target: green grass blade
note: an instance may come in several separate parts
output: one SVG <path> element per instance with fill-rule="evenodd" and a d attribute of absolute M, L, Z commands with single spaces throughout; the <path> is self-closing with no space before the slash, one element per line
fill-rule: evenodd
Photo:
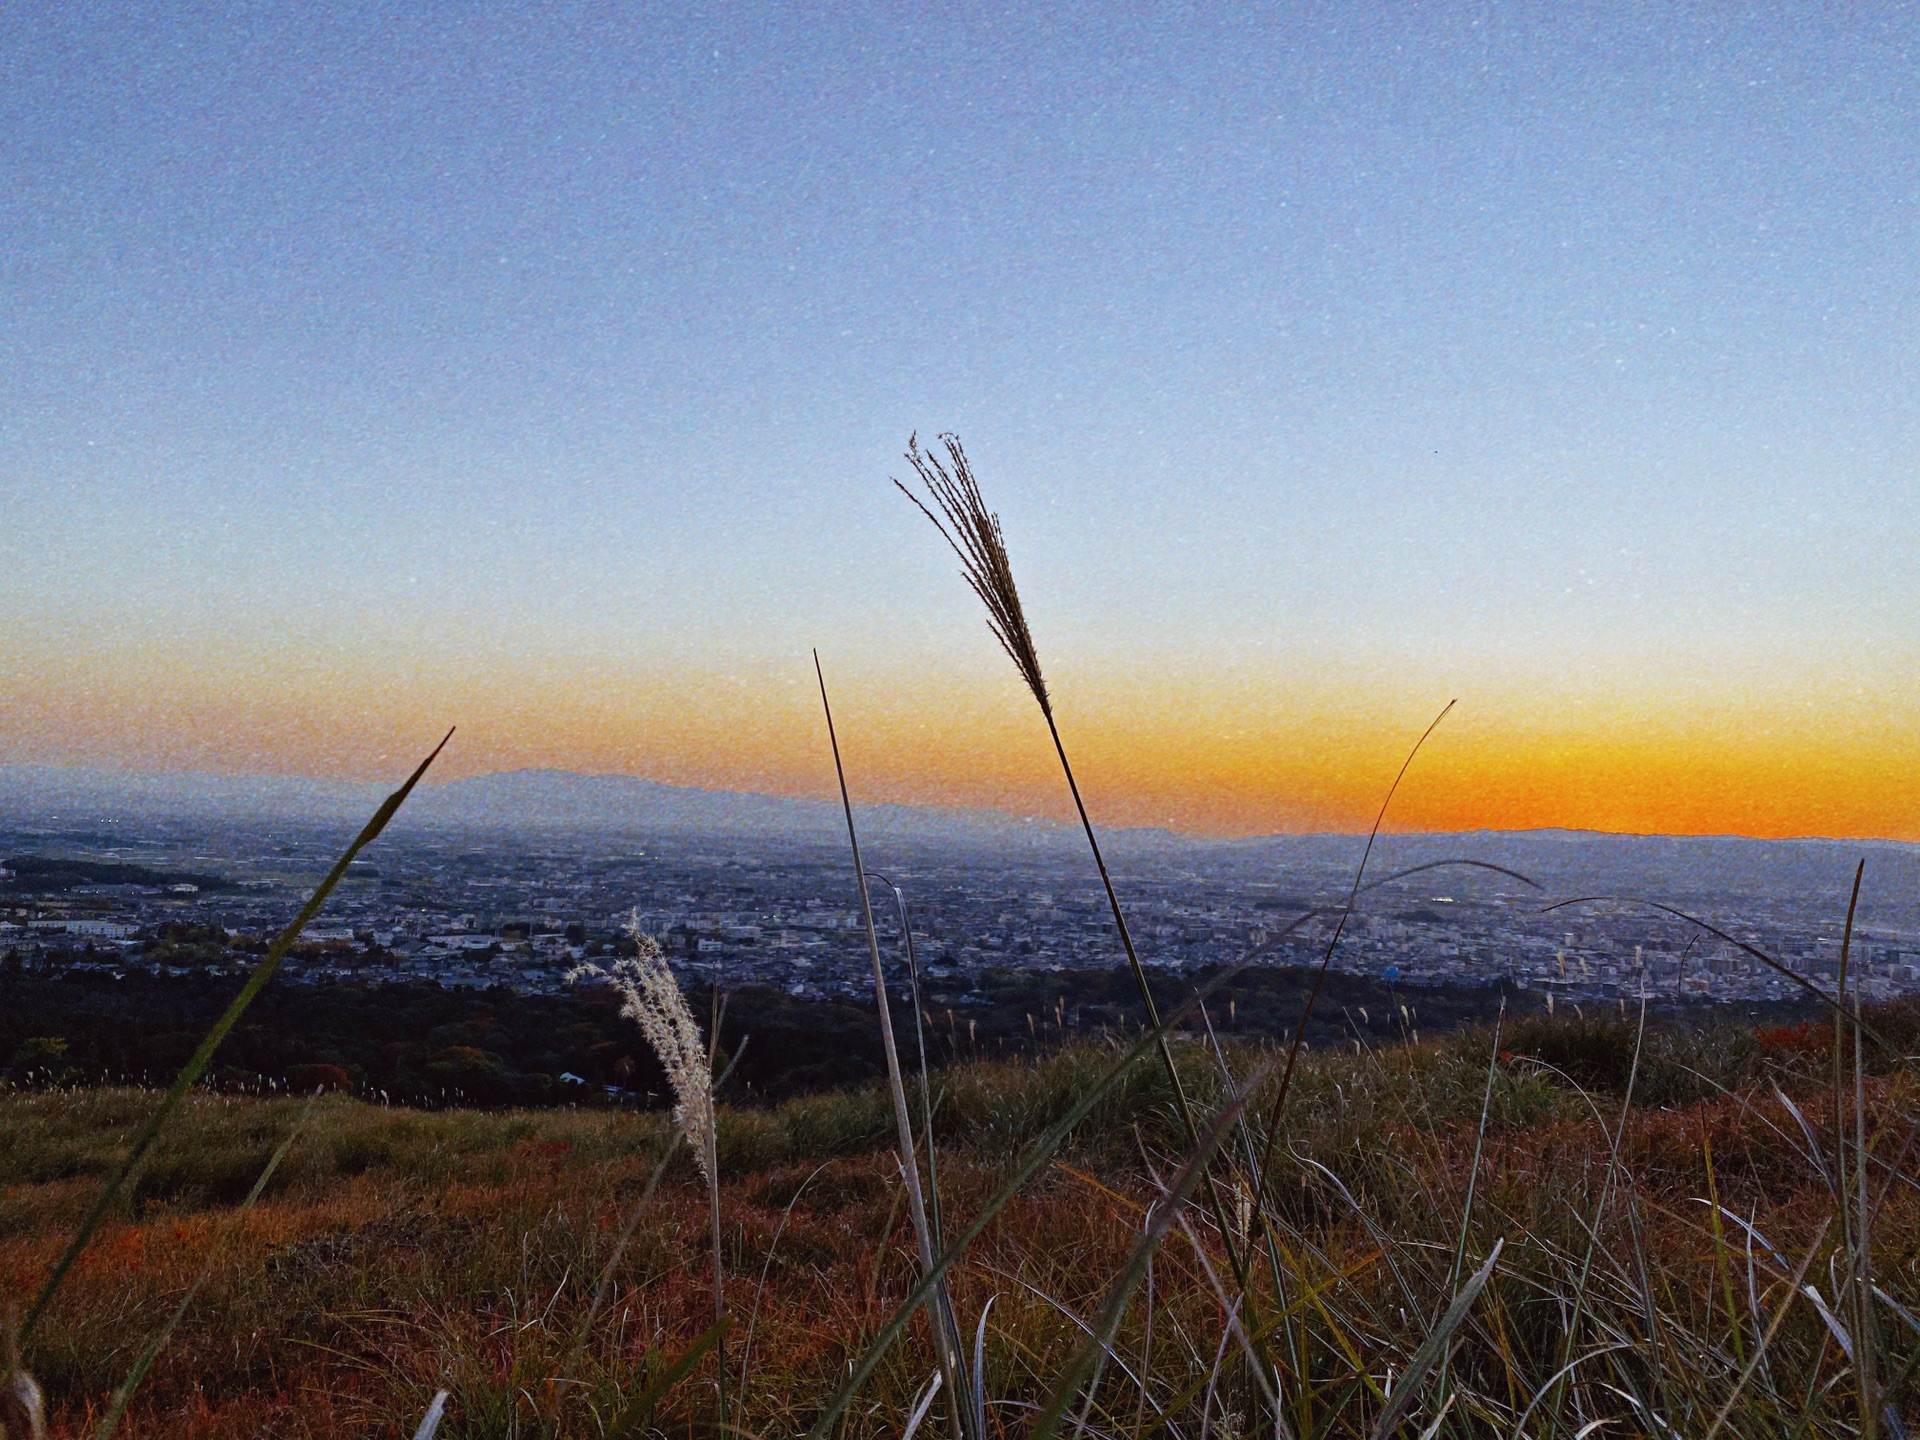
<path fill-rule="evenodd" d="M 1050 1440 L 1069 1407 L 1109 1345 L 1148 1266 L 1203 1178 L 1213 1157 L 1265 1075 L 1264 1070 L 1252 1077 L 1209 1126 L 1161 1203 L 1155 1207 L 1152 1220 L 1111 1288 L 1099 1319 L 1076 1349 L 1030 1434 L 1030 1440 Z"/>
<path fill-rule="evenodd" d="M 1455 1296 L 1440 1322 L 1410 1359 L 1372 1433 L 1372 1440 L 1386 1440 L 1405 1417 L 1417 1393 L 1419 1383 L 1445 1352 L 1453 1334 L 1492 1275 L 1505 1243 L 1503 1238 L 1496 1241 L 1486 1260 Z"/>
<path fill-rule="evenodd" d="M 190 1088 L 201 1078 L 222 1042 L 275 973 L 287 953 L 363 849 L 381 833 L 452 736 L 452 729 L 398 790 L 388 796 L 312 894 L 293 922 L 278 935 L 242 988 L 177 1075 L 157 1108 L 135 1135 L 125 1159 L 116 1168 L 28 1310 L 19 1330 L 19 1344 L 24 1344 L 127 1183 Z"/>
<path fill-rule="evenodd" d="M 1705 1435 L 1704 1440 L 1715 1440 L 1762 1362 L 1768 1348 L 1802 1290 L 1803 1283 L 1832 1226 L 1834 1216 L 1829 1215 L 1820 1228 L 1792 1277 L 1771 1321 L 1757 1343 L 1754 1354 L 1742 1371 L 1733 1390 L 1728 1396 Z"/>
<path fill-rule="evenodd" d="M 643 1430 L 650 1421 L 659 1401 L 695 1367 L 706 1352 L 719 1343 L 728 1325 L 727 1319 L 722 1318 L 709 1327 L 692 1345 L 670 1364 L 626 1407 L 605 1432 L 604 1440 L 625 1440 Z"/>

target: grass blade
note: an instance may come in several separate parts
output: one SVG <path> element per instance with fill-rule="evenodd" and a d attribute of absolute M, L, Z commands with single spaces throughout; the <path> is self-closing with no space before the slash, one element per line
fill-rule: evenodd
<path fill-rule="evenodd" d="M 729 1322 L 723 1317 L 711 1326 L 653 1380 L 621 1413 L 605 1432 L 604 1440 L 625 1440 L 643 1430 L 651 1420 L 659 1401 L 681 1381 L 722 1338 Z"/>
<path fill-rule="evenodd" d="M 1807 1272 L 1825 1239 L 1834 1219 L 1831 1215 L 1823 1223 L 1788 1284 L 1783 1298 L 1767 1328 L 1756 1345 L 1754 1354 L 1742 1371 L 1733 1390 L 1728 1396 L 1702 1440 L 1715 1440 L 1759 1366 L 1770 1344 L 1791 1308 L 1794 1298 L 1801 1293 Z"/>
<path fill-rule="evenodd" d="M 863 863 L 846 777 L 817 649 L 813 657 L 836 771 L 872 967 L 877 1009 L 901 1162 L 922 1271 L 932 1270 L 936 1249 L 923 1191 L 875 924 L 868 876 Z M 961 1336 L 948 1289 L 943 1279 L 935 1291 L 935 1328 L 942 1375 L 954 1400 L 955 1431 L 958 1435 L 964 1424 L 966 1390 Z"/>
<path fill-rule="evenodd" d="M 1111 1342 L 1137 1286 L 1207 1170 L 1213 1156 L 1267 1072 L 1258 1071 L 1216 1117 L 1160 1204 L 1110 1291 L 1099 1318 L 1074 1353 L 1030 1434 L 1030 1440 L 1050 1440 L 1072 1401 Z"/>
<path fill-rule="evenodd" d="M 1385 1440 L 1403 1420 L 1415 1397 L 1419 1383 L 1444 1353 L 1453 1335 L 1493 1273 L 1505 1243 L 1503 1238 L 1496 1241 L 1486 1260 L 1455 1296 L 1440 1322 L 1410 1359 L 1372 1433 L 1372 1440 Z"/>
<path fill-rule="evenodd" d="M 942 1385 L 942 1374 L 936 1370 L 914 1408 L 902 1431 L 900 1440 L 911 1440 L 926 1417 Z"/>
<path fill-rule="evenodd" d="M 434 1440 L 445 1414 L 446 1407 L 451 1397 L 451 1392 L 443 1388 L 436 1392 L 425 1415 L 414 1436 L 414 1440 Z"/>
<path fill-rule="evenodd" d="M 21 1325 L 19 1342 L 23 1346 L 132 1174 L 144 1160 L 160 1132 L 192 1086 L 203 1076 L 218 1048 L 279 967 L 283 959 L 362 850 L 381 833 L 452 737 L 452 728 L 398 790 L 389 795 L 313 892 L 293 922 L 276 937 L 265 955 L 174 1080 L 158 1106 L 136 1134 L 127 1153 L 88 1212 L 74 1238 L 35 1297 Z"/>
<path fill-rule="evenodd" d="M 973 1390 L 972 1401 L 977 1432 L 984 1436 L 987 1432 L 985 1384 L 985 1343 L 987 1324 L 996 1296 L 988 1299 L 981 1312 L 976 1330 L 973 1353 Z"/>

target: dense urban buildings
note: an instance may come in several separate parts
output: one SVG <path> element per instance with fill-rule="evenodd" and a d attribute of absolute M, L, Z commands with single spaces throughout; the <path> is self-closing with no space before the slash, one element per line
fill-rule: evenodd
<path fill-rule="evenodd" d="M 871 969 L 851 868 L 841 845 L 763 837 L 544 834 L 421 827 L 383 839 L 342 883 L 285 968 L 289 984 L 352 976 L 558 991 L 581 962 L 610 953 L 629 926 L 656 937 L 686 977 L 776 987 L 799 998 L 870 995 Z M 1333 965 L 1407 985 L 1505 982 L 1576 1002 L 1617 999 L 1771 1001 L 1803 993 L 1800 984 L 1734 944 L 1657 907 L 1663 903 L 1697 916 L 1826 991 L 1837 983 L 1854 851 L 1745 842 L 1538 836 L 1387 837 L 1370 862 L 1366 888 L 1339 929 Z M 333 828 L 152 825 L 131 833 L 32 827 L 0 832 L 0 960 L 107 974 L 169 963 L 165 935 L 234 936 L 231 965 L 286 925 L 342 843 Z M 990 969 L 1075 970 L 1119 962 L 1119 945 L 1096 877 L 1069 835 L 1019 843 L 916 841 L 874 846 L 870 861 L 899 891 L 876 879 L 872 899 L 887 965 L 903 964 L 899 907 L 906 906 L 922 976 L 939 1004 L 966 1005 L 974 978 Z M 1353 884 L 1362 841 L 1352 837 L 1283 838 L 1233 845 L 1124 833 L 1115 840 L 1115 871 L 1135 938 L 1147 964 L 1179 970 L 1236 962 L 1300 964 L 1324 955 Z M 1852 980 L 1869 999 L 1920 990 L 1920 924 L 1915 920 L 1912 847 L 1870 847 L 1869 873 L 1848 959 Z M 1452 863 L 1389 878 L 1437 859 L 1497 862 L 1504 870 Z"/>

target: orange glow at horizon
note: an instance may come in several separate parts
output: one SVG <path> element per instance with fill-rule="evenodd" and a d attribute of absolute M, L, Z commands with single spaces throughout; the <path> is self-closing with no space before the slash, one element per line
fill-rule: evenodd
<path fill-rule="evenodd" d="M 798 665 L 788 674 L 525 675 L 479 683 L 415 674 L 384 684 L 349 683 L 321 666 L 297 684 L 260 685 L 257 672 L 190 678 L 67 665 L 43 667 L 0 707 L 0 759 L 368 780 L 400 775 L 453 722 L 461 727 L 436 780 L 532 766 L 635 775 L 671 783 L 789 795 L 828 795 L 833 779 L 810 672 Z M 1829 704 L 1671 695 L 1633 707 L 1566 694 L 1541 696 L 1490 688 L 1466 695 L 1417 758 L 1386 817 L 1389 830 L 1568 829 L 1920 840 L 1920 728 L 1910 706 L 1862 706 L 1854 694 Z M 1170 684 L 1134 694 L 1104 676 L 1059 688 L 1062 729 L 1095 820 L 1106 826 L 1152 826 L 1223 835 L 1366 829 L 1410 745 L 1445 700 L 1331 684 L 1279 699 L 1229 687 Z M 856 801 L 963 805 L 1066 818 L 1068 801 L 1039 716 L 1008 675 L 993 683 L 866 670 L 835 681 L 835 707 Z"/>

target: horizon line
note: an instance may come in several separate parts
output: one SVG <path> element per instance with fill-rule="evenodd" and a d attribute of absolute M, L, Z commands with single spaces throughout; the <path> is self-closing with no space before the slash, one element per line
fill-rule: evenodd
<path fill-rule="evenodd" d="M 1489 825 L 1402 830 L 1382 825 L 1379 835 L 1401 837 L 1491 835 L 1532 836 L 1559 835 L 1635 839 L 1694 840 L 1738 840 L 1761 844 L 1869 845 L 1879 847 L 1920 847 L 1920 841 L 1884 836 L 1844 836 L 1813 834 L 1761 836 L 1738 831 L 1652 831 L 1552 825 L 1503 828 Z M 74 762 L 0 759 L 0 774 L 14 770 L 61 771 L 152 780 L 213 780 L 384 792 L 392 788 L 389 780 L 357 780 L 287 773 L 181 769 L 140 769 Z M 555 775 L 574 779 L 628 782 L 704 796 L 732 796 L 786 803 L 814 803 L 833 806 L 832 797 L 694 785 L 617 771 L 581 771 L 558 766 L 526 765 L 440 780 L 422 780 L 421 792 L 438 791 L 516 775 Z M 1369 833 L 1364 826 L 1349 830 L 1275 830 L 1242 836 L 1171 825 L 1099 825 L 1108 834 L 1163 834 L 1194 843 L 1248 845 L 1270 840 L 1357 839 Z M 867 801 L 861 808 L 932 812 L 958 816 L 993 816 L 1020 823 L 1072 829 L 1072 820 L 996 807 L 923 800 Z"/>

